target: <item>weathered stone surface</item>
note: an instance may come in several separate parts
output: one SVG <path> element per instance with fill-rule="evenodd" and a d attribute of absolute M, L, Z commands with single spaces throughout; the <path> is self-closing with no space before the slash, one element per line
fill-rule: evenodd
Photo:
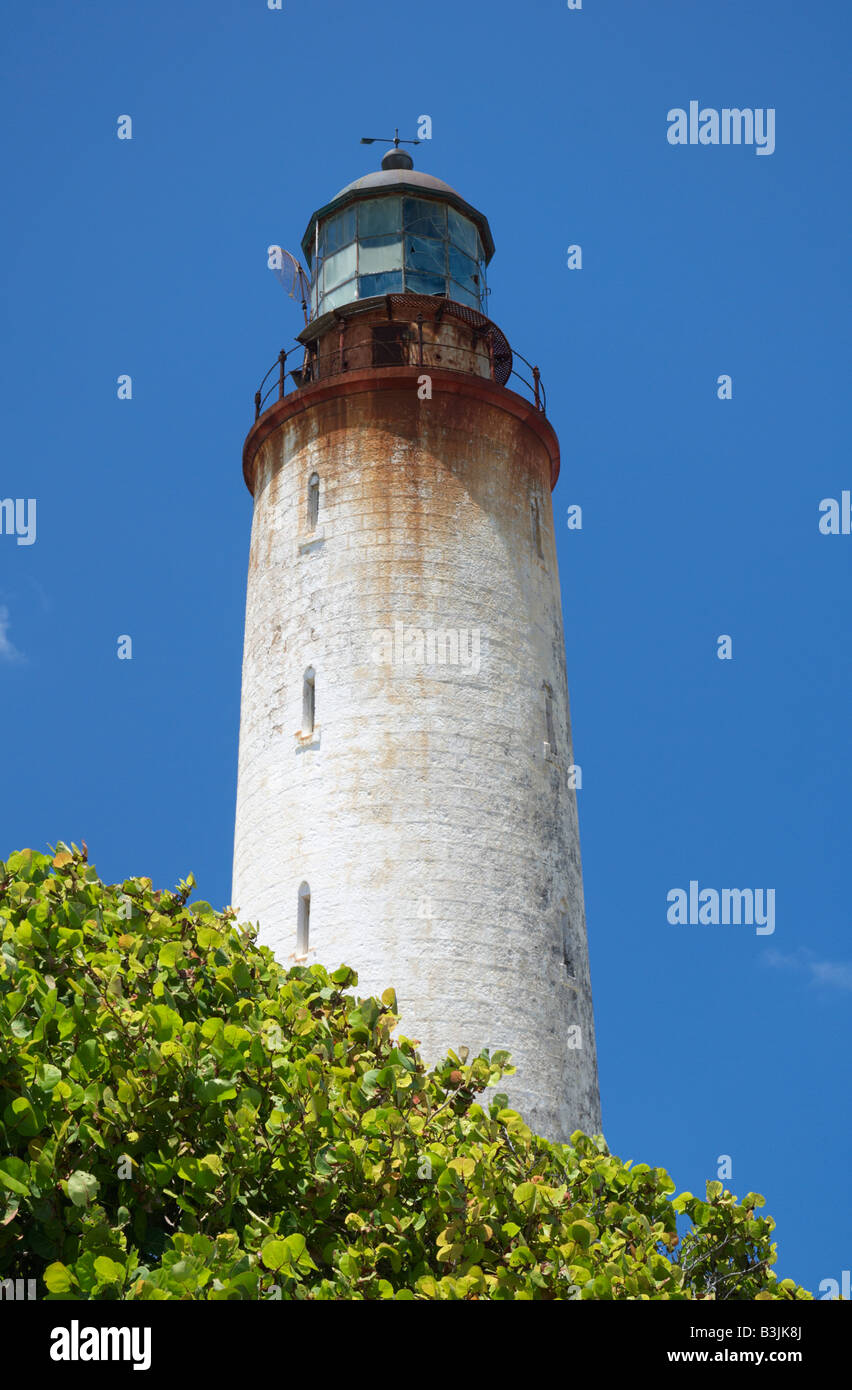
<path fill-rule="evenodd" d="M 502 1086 L 533 1128 L 554 1138 L 601 1130 L 575 794 L 567 782 L 572 753 L 560 598 L 550 496 L 551 460 L 540 433 L 518 413 L 502 408 L 491 382 L 462 396 L 434 376 L 432 400 L 418 400 L 416 369 L 392 388 L 345 390 L 290 413 L 260 444 L 253 462 L 255 503 L 249 571 L 243 677 L 233 902 L 284 962 L 295 960 L 299 885 L 310 885 L 310 959 L 358 969 L 360 993 L 397 988 L 404 1034 L 420 1039 L 427 1061 L 460 1046 L 510 1049 L 519 1072 Z M 379 630 L 396 633 L 410 629 L 468 634 L 467 664 L 440 662 L 440 644 L 419 663 L 377 661 Z M 315 671 L 316 729 L 302 733 L 303 676 Z M 314 472 L 321 480 L 317 526 L 308 531 L 307 482 Z M 547 748 L 546 685 L 551 689 L 555 748 Z M 533 497 L 539 502 L 542 558 L 537 553 L 531 511 Z M 563 960 L 563 914 L 567 915 L 572 978 Z"/>

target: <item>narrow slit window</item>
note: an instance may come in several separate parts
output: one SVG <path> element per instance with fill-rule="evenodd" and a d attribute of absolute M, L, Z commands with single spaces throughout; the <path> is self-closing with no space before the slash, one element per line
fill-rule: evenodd
<path fill-rule="evenodd" d="M 309 951 L 310 910 L 311 897 L 309 884 L 303 882 L 299 889 L 298 902 L 296 942 L 296 955 L 304 957 Z"/>
<path fill-rule="evenodd" d="M 315 726 L 315 671 L 310 667 L 304 674 L 303 690 L 302 735 L 313 734 Z"/>
<path fill-rule="evenodd" d="M 544 688 L 545 702 L 545 712 L 546 738 L 551 750 L 555 751 L 556 744 L 554 720 L 553 715 L 553 698 L 551 686 L 545 684 Z"/>
<path fill-rule="evenodd" d="M 316 472 L 311 475 L 308 483 L 307 506 L 307 523 L 309 531 L 315 529 L 318 520 L 319 506 L 319 497 L 320 481 L 319 476 Z"/>
<path fill-rule="evenodd" d="M 569 978 L 575 979 L 576 975 L 571 937 L 569 917 L 567 911 L 562 911 L 560 919 L 563 963 Z"/>
<path fill-rule="evenodd" d="M 531 523 L 533 540 L 536 550 L 538 556 L 543 558 L 542 542 L 539 498 L 533 497 L 530 504 L 531 510 Z"/>

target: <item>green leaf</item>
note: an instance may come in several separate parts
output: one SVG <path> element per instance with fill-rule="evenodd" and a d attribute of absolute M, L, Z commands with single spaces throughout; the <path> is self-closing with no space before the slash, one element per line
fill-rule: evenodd
<path fill-rule="evenodd" d="M 271 1239 L 264 1242 L 260 1256 L 262 1263 L 270 1270 L 277 1271 L 290 1263 L 289 1250 L 284 1240 Z"/>
<path fill-rule="evenodd" d="M 21 1136 L 29 1138 L 39 1134 L 44 1124 L 44 1115 L 42 1111 L 34 1107 L 28 1096 L 18 1096 L 5 1110 L 4 1117 L 10 1128 L 17 1131 Z"/>
<path fill-rule="evenodd" d="M 583 1250 L 587 1250 L 592 1240 L 594 1240 L 597 1234 L 596 1228 L 591 1222 L 584 1220 L 577 1220 L 572 1223 L 570 1227 L 570 1233 L 573 1239 L 580 1245 Z"/>
<path fill-rule="evenodd" d="M 221 1078 L 213 1078 L 208 1081 L 199 1084 L 198 1089 L 199 1098 L 206 1102 L 222 1102 L 236 1097 L 237 1091 L 235 1083 L 231 1079 Z"/>
<path fill-rule="evenodd" d="M 73 1204 L 78 1207 L 85 1207 L 93 1200 L 99 1189 L 99 1183 L 94 1175 L 84 1170 L 75 1170 L 68 1180 L 67 1185 L 68 1195 Z"/>
<path fill-rule="evenodd" d="M 7 1188 L 20 1195 L 27 1195 L 29 1191 L 29 1165 L 21 1159 L 14 1157 L 0 1159 L 0 1182 Z"/>
<path fill-rule="evenodd" d="M 79 1067 L 79 1073 L 88 1076 L 92 1074 L 98 1061 L 99 1055 L 99 1046 L 97 1038 L 90 1038 L 81 1043 L 74 1055 Z"/>
<path fill-rule="evenodd" d="M 15 1218 L 20 1208 L 20 1195 L 16 1193 L 11 1193 L 7 1195 L 0 1193 L 0 1211 L 2 1214 L 0 1217 L 0 1226 L 5 1226 L 11 1223 Z"/>
<path fill-rule="evenodd" d="M 530 1182 L 525 1182 L 515 1187 L 512 1194 L 514 1202 L 524 1212 L 532 1212 L 536 1209 L 538 1196 L 537 1185 Z"/>
<path fill-rule="evenodd" d="M 94 1261 L 94 1270 L 99 1283 L 114 1283 L 123 1281 L 125 1272 L 124 1267 L 108 1257 L 104 1256 L 97 1256 Z"/>
<path fill-rule="evenodd" d="M 47 1266 L 43 1276 L 45 1285 L 50 1293 L 59 1294 L 70 1292 L 74 1287 L 75 1282 L 71 1272 L 62 1262 L 54 1262 Z"/>
<path fill-rule="evenodd" d="M 184 949 L 182 941 L 166 941 L 160 947 L 158 955 L 158 965 L 162 968 L 174 968 L 179 960 L 184 959 Z"/>
<path fill-rule="evenodd" d="M 300 1233 L 295 1233 L 286 1237 L 285 1245 L 287 1245 L 291 1261 L 296 1264 L 302 1270 L 318 1268 L 307 1253 L 305 1237 Z"/>

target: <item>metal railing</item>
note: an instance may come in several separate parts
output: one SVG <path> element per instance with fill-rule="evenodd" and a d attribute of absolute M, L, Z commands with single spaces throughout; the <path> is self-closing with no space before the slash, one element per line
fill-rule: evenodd
<path fill-rule="evenodd" d="M 505 386 L 513 381 L 522 385 L 538 411 L 546 415 L 546 396 L 539 369 L 514 349 L 509 350 L 501 334 L 498 341 L 499 355 L 495 351 L 495 336 L 487 330 L 474 333 L 471 346 L 444 341 L 423 339 L 423 315 L 418 314 L 412 322 L 395 318 L 391 322 L 400 330 L 398 336 L 388 340 L 374 334 L 375 322 L 363 326 L 362 333 L 341 330 L 337 347 L 329 347 L 329 337 L 307 347 L 301 343 L 280 352 L 255 393 L 255 421 L 277 401 L 308 384 L 338 376 L 359 368 L 399 366 L 435 368 L 491 380 Z M 527 370 L 528 376 L 514 366 L 519 360 Z M 288 390 L 287 375 L 292 377 L 293 383 Z M 297 360 L 301 364 L 295 368 L 287 366 Z"/>
<path fill-rule="evenodd" d="M 513 368 L 510 375 L 527 387 L 530 392 L 537 409 L 546 415 L 546 395 L 538 366 L 532 364 L 513 348 L 513 361 L 520 359 L 528 369 L 533 380 L 529 380 Z"/>
<path fill-rule="evenodd" d="M 254 398 L 255 406 L 255 420 L 276 401 L 282 399 L 288 393 L 286 389 L 287 363 L 288 357 L 292 360 L 299 356 L 304 360 L 308 358 L 303 344 L 299 344 L 288 350 L 281 350 L 276 361 L 264 376 Z M 305 384 L 305 380 L 301 379 L 291 387 L 292 391 Z M 266 386 L 272 376 L 273 380 L 270 386 Z"/>

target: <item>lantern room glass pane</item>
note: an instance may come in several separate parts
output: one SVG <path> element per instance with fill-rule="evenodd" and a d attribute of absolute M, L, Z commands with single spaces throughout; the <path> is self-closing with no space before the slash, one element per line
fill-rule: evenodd
<path fill-rule="evenodd" d="M 471 221 L 452 208 L 448 208 L 448 223 L 450 240 L 458 247 L 472 257 L 476 258 L 479 250 L 477 229 Z"/>
<path fill-rule="evenodd" d="M 456 282 L 451 280 L 450 285 L 449 298 L 465 304 L 470 307 L 478 310 L 480 307 L 479 295 L 464 288 Z"/>
<path fill-rule="evenodd" d="M 360 276 L 358 283 L 359 291 L 358 297 L 362 299 L 389 293 L 400 293 L 403 288 L 403 278 L 402 269 L 392 271 L 365 275 Z"/>
<path fill-rule="evenodd" d="M 355 239 L 355 208 L 351 207 L 342 211 L 325 222 L 321 231 L 321 245 L 327 257 Z"/>
<path fill-rule="evenodd" d="M 446 238 L 446 205 L 432 201 L 416 198 L 403 198 L 404 228 L 406 235 L 411 234 L 439 239 Z"/>
<path fill-rule="evenodd" d="M 465 255 L 454 247 L 450 245 L 449 252 L 449 272 L 451 277 L 472 292 L 478 292 L 478 266 L 476 261 Z"/>
<path fill-rule="evenodd" d="M 420 273 L 446 275 L 446 246 L 444 242 L 412 236 L 407 234 L 405 238 L 405 263 L 407 268 Z"/>
<path fill-rule="evenodd" d="M 397 233 L 392 235 L 362 239 L 359 243 L 359 271 L 361 275 L 402 268 L 402 243 Z"/>
<path fill-rule="evenodd" d="M 339 305 L 353 300 L 357 297 L 355 291 L 355 281 L 353 280 L 345 283 L 341 286 L 326 294 L 321 299 L 319 309 L 320 314 L 327 313 Z"/>
<path fill-rule="evenodd" d="M 348 246 L 327 258 L 324 264 L 324 287 L 327 291 L 354 275 L 356 270 L 356 245 L 354 242 Z"/>
<path fill-rule="evenodd" d="M 445 295 L 447 291 L 447 283 L 444 275 L 432 275 L 416 273 L 406 270 L 406 288 L 413 293 L 428 295 L 440 294 Z"/>
<path fill-rule="evenodd" d="M 384 197 L 379 199 L 363 202 L 358 205 L 358 218 L 359 238 L 374 237 L 401 230 L 402 199 L 398 197 Z"/>

